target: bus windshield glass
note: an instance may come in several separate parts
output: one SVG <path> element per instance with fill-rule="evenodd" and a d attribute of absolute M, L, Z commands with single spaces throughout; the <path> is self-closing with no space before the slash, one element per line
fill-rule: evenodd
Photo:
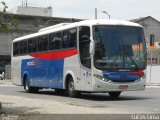
<path fill-rule="evenodd" d="M 95 46 L 94 65 L 95 67 L 100 70 L 114 71 L 126 70 L 131 71 L 140 70 L 144 70 L 146 67 L 146 46 L 144 38 L 144 33 L 142 28 L 141 27 L 127 26 L 116 26 L 100 25 L 96 25 L 98 26 L 93 26 L 93 39 L 95 42 Z"/>

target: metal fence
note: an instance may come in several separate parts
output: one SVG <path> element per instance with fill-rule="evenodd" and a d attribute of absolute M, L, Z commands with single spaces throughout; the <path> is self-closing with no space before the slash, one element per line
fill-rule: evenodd
<path fill-rule="evenodd" d="M 151 49 L 149 52 L 147 59 L 148 57 L 148 65 L 146 71 L 147 85 L 160 85 L 160 49 Z"/>
<path fill-rule="evenodd" d="M 147 85 L 160 85 L 160 65 L 148 65 L 146 71 Z"/>

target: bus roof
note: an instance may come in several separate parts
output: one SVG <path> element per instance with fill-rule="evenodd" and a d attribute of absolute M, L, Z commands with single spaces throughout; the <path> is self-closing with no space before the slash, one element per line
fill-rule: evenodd
<path fill-rule="evenodd" d="M 78 22 L 72 23 L 64 23 L 63 25 L 63 23 L 56 25 L 55 25 L 45 28 L 40 29 L 37 33 L 35 33 L 21 37 L 14 39 L 13 42 L 20 41 L 24 39 L 26 39 L 39 36 L 42 35 L 48 34 L 49 33 L 58 31 L 67 29 L 72 28 L 79 26 L 86 26 L 101 25 L 113 25 L 128 26 L 142 27 L 142 26 L 136 23 L 131 22 L 123 20 L 112 20 L 100 19 L 97 19 L 93 20 L 86 20 Z"/>
<path fill-rule="evenodd" d="M 131 21 L 119 20 L 114 20 L 100 19 L 95 19 L 93 20 L 86 20 L 78 22 L 80 26 L 81 25 L 85 24 L 90 25 L 96 25 L 100 24 L 105 25 L 116 25 L 129 26 L 133 26 L 142 27 L 142 26 L 136 23 L 130 22 Z"/>

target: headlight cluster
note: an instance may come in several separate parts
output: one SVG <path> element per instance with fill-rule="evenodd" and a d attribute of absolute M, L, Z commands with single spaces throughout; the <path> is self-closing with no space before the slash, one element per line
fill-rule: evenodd
<path fill-rule="evenodd" d="M 105 78 L 105 77 L 100 75 L 94 74 L 93 76 L 98 79 L 105 81 L 109 81 L 109 80 Z"/>
<path fill-rule="evenodd" d="M 145 76 L 140 77 L 140 80 L 146 79 L 146 74 L 143 75 Z"/>

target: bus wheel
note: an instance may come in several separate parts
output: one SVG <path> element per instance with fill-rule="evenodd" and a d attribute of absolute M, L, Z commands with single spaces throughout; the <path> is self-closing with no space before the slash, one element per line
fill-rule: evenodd
<path fill-rule="evenodd" d="M 79 92 L 75 91 L 73 79 L 74 78 L 70 77 L 67 83 L 67 93 L 69 97 L 73 97 L 71 98 L 77 97 L 78 93 Z"/>
<path fill-rule="evenodd" d="M 38 88 L 30 87 L 29 82 L 27 79 L 24 81 L 24 88 L 27 93 L 34 93 L 38 92 Z"/>
<path fill-rule="evenodd" d="M 108 94 L 109 94 L 111 98 L 118 98 L 120 96 L 121 92 L 117 92 L 119 91 L 115 92 L 108 92 Z"/>

